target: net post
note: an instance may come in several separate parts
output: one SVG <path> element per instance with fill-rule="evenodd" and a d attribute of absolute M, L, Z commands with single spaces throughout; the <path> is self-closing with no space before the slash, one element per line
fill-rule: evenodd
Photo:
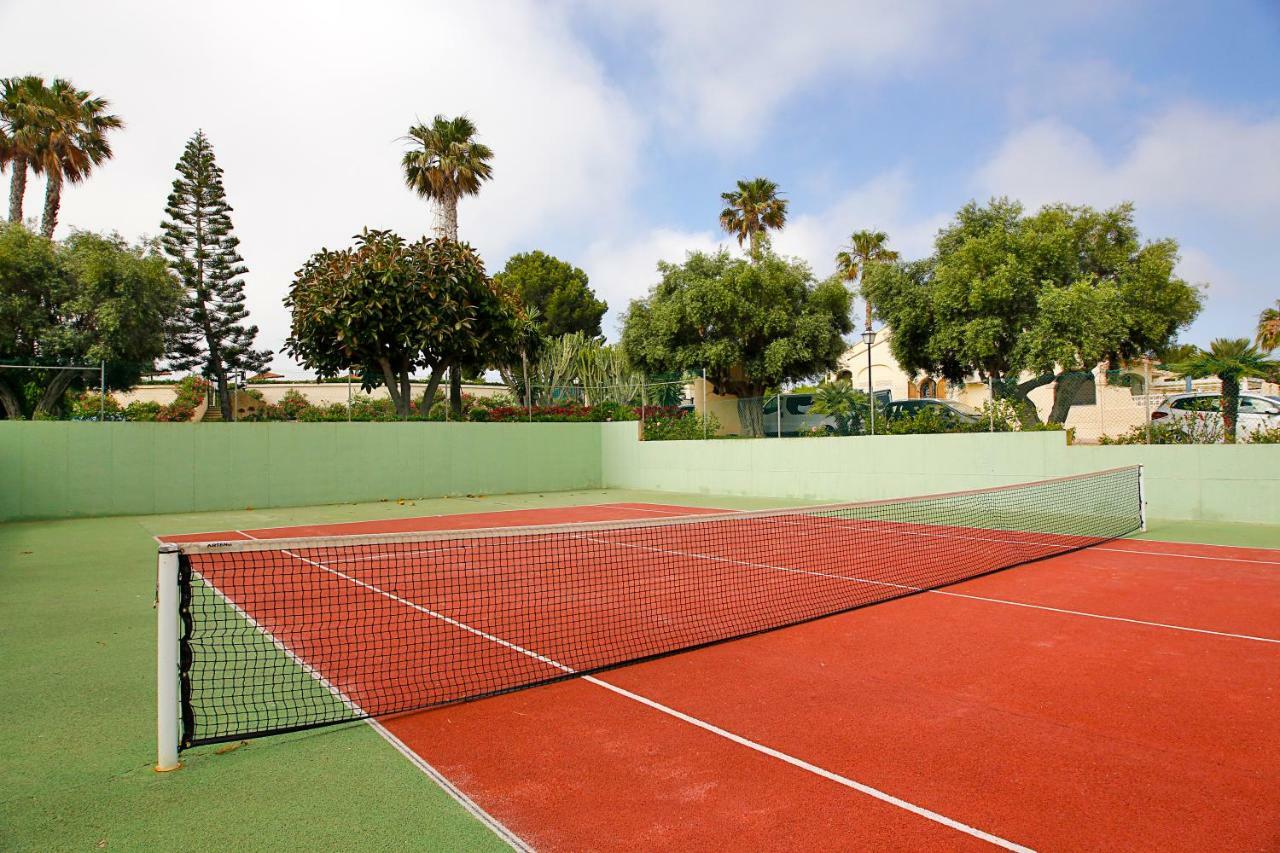
<path fill-rule="evenodd" d="M 1140 531 L 1147 532 L 1147 502 L 1145 476 L 1145 466 L 1139 464 L 1138 469 L 1138 493 L 1139 509 Z"/>
<path fill-rule="evenodd" d="M 178 757 L 179 733 L 179 546 L 165 542 L 158 548 L 157 577 L 157 759 L 154 769 L 158 772 L 172 771 L 181 767 Z"/>

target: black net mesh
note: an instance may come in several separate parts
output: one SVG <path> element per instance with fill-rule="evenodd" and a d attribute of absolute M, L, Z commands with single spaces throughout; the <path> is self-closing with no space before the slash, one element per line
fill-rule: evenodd
<path fill-rule="evenodd" d="M 1137 467 L 1029 484 L 908 500 L 657 520 L 382 536 L 181 545 L 181 674 L 184 747 L 318 726 L 479 698 L 798 623 L 938 587 L 1129 534 L 1139 527 L 1139 479 Z"/>

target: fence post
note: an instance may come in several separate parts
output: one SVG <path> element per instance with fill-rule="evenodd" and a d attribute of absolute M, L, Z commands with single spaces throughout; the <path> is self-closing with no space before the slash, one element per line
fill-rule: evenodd
<path fill-rule="evenodd" d="M 777 433 L 776 437 L 781 438 L 782 436 L 782 417 L 783 395 L 781 389 L 780 389 L 777 395 L 777 412 L 776 416 L 777 424 Z"/>
<path fill-rule="evenodd" d="M 990 416 L 990 432 L 994 433 L 995 429 L 995 410 L 996 400 L 994 392 L 994 386 L 993 377 L 988 375 L 989 398 Z"/>
<path fill-rule="evenodd" d="M 707 431 L 708 411 L 707 413 L 707 395 L 706 370 L 704 366 L 702 370 L 702 413 L 703 439 L 706 440 L 708 438 Z"/>
<path fill-rule="evenodd" d="M 646 419 L 647 397 L 646 377 L 641 376 L 641 415 L 640 420 L 641 440 L 644 440 L 644 435 Z"/>
<path fill-rule="evenodd" d="M 179 727 L 179 547 L 170 542 L 159 546 L 157 572 L 157 759 L 155 770 L 162 772 L 178 769 L 181 765 L 178 759 Z"/>
<path fill-rule="evenodd" d="M 1149 354 L 1144 357 L 1144 404 L 1146 444 L 1151 445 L 1151 398 L 1150 375 L 1151 358 Z"/>
<path fill-rule="evenodd" d="M 100 422 L 105 422 L 105 405 L 106 399 L 105 376 L 105 360 L 100 362 Z"/>

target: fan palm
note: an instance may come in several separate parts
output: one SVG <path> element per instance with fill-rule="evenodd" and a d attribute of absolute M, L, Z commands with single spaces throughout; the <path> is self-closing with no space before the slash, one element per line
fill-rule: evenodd
<path fill-rule="evenodd" d="M 438 114 L 429 126 L 420 123 L 411 128 L 404 139 L 412 145 L 404 154 L 402 160 L 406 184 L 420 196 L 434 201 L 438 206 L 440 217 L 435 229 L 439 237 L 456 241 L 458 236 L 457 205 L 461 196 L 477 194 L 483 181 L 491 179 L 493 150 L 475 139 L 477 128 L 469 118 L 462 116 L 451 119 Z"/>
<path fill-rule="evenodd" d="M 28 170 L 39 172 L 42 167 L 39 156 L 44 135 L 42 129 L 47 122 L 49 107 L 48 91 L 42 78 L 32 75 L 0 79 L 0 168 L 11 167 L 13 171 L 10 187 L 9 218 L 10 222 L 21 222 Z"/>
<path fill-rule="evenodd" d="M 124 127 L 123 119 L 106 112 L 110 103 L 86 90 L 77 90 L 68 80 L 56 79 L 48 90 L 49 109 L 38 156 L 39 163 L 46 176 L 46 191 L 41 230 L 45 238 L 52 238 L 60 206 L 63 182 L 78 183 L 86 179 L 94 168 L 112 156 L 111 146 L 106 137 L 108 131 Z"/>
<path fill-rule="evenodd" d="M 1280 300 L 1276 300 L 1276 307 L 1264 309 L 1260 314 L 1256 333 L 1256 344 L 1263 352 L 1270 352 L 1280 347 Z"/>
<path fill-rule="evenodd" d="M 749 180 L 738 180 L 736 190 L 720 194 L 726 206 L 720 215 L 720 224 L 730 234 L 736 237 L 740 246 L 746 241 L 753 260 L 758 259 L 762 240 L 766 238 L 767 230 L 779 230 L 785 225 L 788 201 L 781 197 L 776 182 L 760 177 Z"/>
<path fill-rule="evenodd" d="M 1271 361 L 1246 338 L 1234 339 L 1216 339 L 1212 341 L 1208 350 L 1199 350 L 1187 360 L 1170 366 L 1175 372 L 1194 378 L 1216 376 L 1221 380 L 1222 388 L 1220 395 L 1224 437 L 1229 442 L 1234 442 L 1238 411 L 1240 380 L 1247 377 L 1268 378 L 1280 367 L 1280 362 Z"/>
<path fill-rule="evenodd" d="M 862 230 L 853 233 L 850 238 L 850 244 L 836 254 L 835 259 L 838 273 L 852 286 L 861 281 L 869 264 L 894 262 L 899 258 L 899 253 L 887 248 L 888 236 L 885 232 Z M 870 331 L 872 324 L 872 307 L 869 299 L 864 296 L 866 308 L 865 328 Z"/>

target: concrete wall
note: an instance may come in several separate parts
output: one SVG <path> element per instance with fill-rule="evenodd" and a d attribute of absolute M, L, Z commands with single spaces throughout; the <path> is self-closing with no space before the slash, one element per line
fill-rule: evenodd
<path fill-rule="evenodd" d="M 1194 446 L 1067 446 L 1061 432 L 666 442 L 639 442 L 636 424 L 326 423 L 196 424 L 36 422 L 0 422 L 0 520 L 178 512 L 334 503 L 472 493 L 511 493 L 609 487 L 820 500 L 859 500 L 933 493 L 1025 481 L 1139 463 L 1146 465 L 1151 518 L 1280 524 L 1280 445 Z"/>
<path fill-rule="evenodd" d="M 1280 524 L 1280 445 L 1196 446 L 1067 446 L 1063 433 L 1047 432 L 672 442 L 639 442 L 625 424 L 603 424 L 602 481 L 608 487 L 823 500 L 862 500 L 935 493 L 1025 481 L 1134 464 L 1145 464 L 1151 518 L 1226 521 Z"/>
<path fill-rule="evenodd" d="M 0 520 L 181 512 L 305 505 L 475 493 L 513 493 L 598 487 L 601 433 L 597 424 L 366 423 L 287 423 L 219 424 L 26 422 L 0 422 Z"/>

